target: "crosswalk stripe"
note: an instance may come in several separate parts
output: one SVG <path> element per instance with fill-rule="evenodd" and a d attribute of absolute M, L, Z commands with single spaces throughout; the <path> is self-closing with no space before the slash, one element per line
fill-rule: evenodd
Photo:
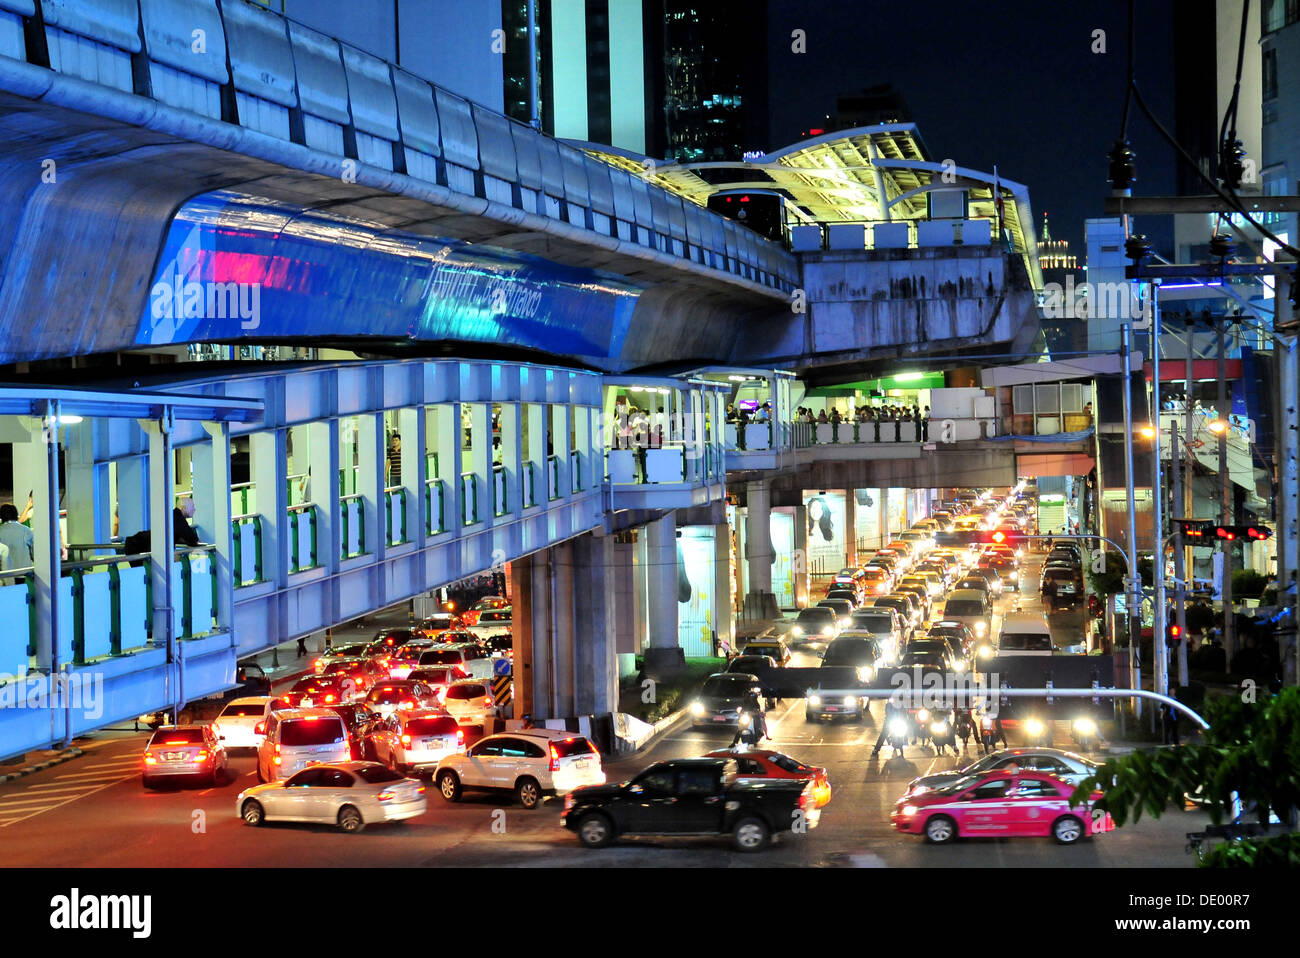
<path fill-rule="evenodd" d="M 93 769 L 112 768 L 134 764 L 138 764 L 141 759 L 137 756 L 131 756 L 110 762 L 80 766 L 87 769 Z"/>
<path fill-rule="evenodd" d="M 39 790 L 44 792 L 57 791 L 69 791 L 80 790 L 101 784 L 101 780 L 89 780 L 91 781 L 70 783 L 62 785 L 56 784 L 47 784 L 33 785 L 28 787 L 28 791 L 34 791 Z M 103 782 L 108 782 L 122 780 L 119 778 L 104 778 Z"/>
<path fill-rule="evenodd" d="M 56 780 L 88 779 L 101 778 L 116 774 L 123 770 L 111 771 L 100 770 L 102 771 L 68 774 L 56 776 Z"/>
<path fill-rule="evenodd" d="M 0 811 L 26 810 L 23 806 L 40 805 L 46 805 L 50 803 L 51 798 L 45 797 L 38 797 L 19 801 L 7 801 L 0 804 Z M 57 801 L 61 798 L 54 795 L 53 800 Z"/>
<path fill-rule="evenodd" d="M 22 812 L 21 817 L 7 820 L 0 824 L 0 827 L 6 827 L 19 823 L 48 811 L 56 809 L 109 786 L 114 783 L 110 782 L 93 787 L 84 793 L 66 797 L 54 796 L 56 804 L 50 804 L 44 807 L 37 807 L 29 810 L 16 808 L 11 810 Z"/>

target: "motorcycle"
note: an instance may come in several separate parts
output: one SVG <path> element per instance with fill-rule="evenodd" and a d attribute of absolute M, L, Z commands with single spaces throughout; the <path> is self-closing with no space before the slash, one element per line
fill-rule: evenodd
<path fill-rule="evenodd" d="M 1025 747 L 1052 747 L 1052 721 L 1032 717 L 1025 720 L 1023 724 L 1024 742 Z"/>
<path fill-rule="evenodd" d="M 945 748 L 951 748 L 954 756 L 958 755 L 954 722 L 952 716 L 936 713 L 932 718 L 929 728 L 931 740 L 936 750 L 936 755 L 943 756 Z"/>
<path fill-rule="evenodd" d="M 904 757 L 904 748 L 912 731 L 910 720 L 899 715 L 889 719 L 886 727 L 887 735 L 887 740 L 894 751 L 894 757 Z"/>
<path fill-rule="evenodd" d="M 1005 735 L 1001 730 L 996 719 L 990 716 L 982 716 L 980 723 L 980 744 L 986 754 L 994 750 L 1000 736 L 1005 747 L 1006 743 Z"/>
<path fill-rule="evenodd" d="M 911 743 L 925 747 L 930 744 L 932 715 L 928 709 L 922 708 L 908 712 L 911 725 L 910 734 Z"/>
<path fill-rule="evenodd" d="M 1100 741 L 1098 726 L 1093 719 L 1086 717 L 1080 717 L 1071 722 L 1071 738 L 1080 750 L 1087 752 L 1099 747 Z"/>
<path fill-rule="evenodd" d="M 761 739 L 766 736 L 765 723 L 760 715 L 756 721 L 754 716 L 743 710 L 738 718 L 736 735 L 732 742 L 732 747 L 751 748 L 757 748 Z"/>
<path fill-rule="evenodd" d="M 957 738 L 961 739 L 963 750 L 968 749 L 970 740 L 975 733 L 975 726 L 969 711 L 958 710 L 954 723 L 954 731 Z"/>

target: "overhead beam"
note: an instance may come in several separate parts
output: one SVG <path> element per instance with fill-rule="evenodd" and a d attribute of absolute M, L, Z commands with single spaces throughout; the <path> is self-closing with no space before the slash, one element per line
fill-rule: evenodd
<path fill-rule="evenodd" d="M 1216 195 L 1197 196 L 1163 196 L 1135 197 L 1109 196 L 1105 198 L 1104 207 L 1106 215 L 1145 214 L 1216 213 L 1230 214 L 1237 211 Z M 1248 212 L 1271 213 L 1287 213 L 1300 212 L 1300 196 L 1261 196 L 1257 197 L 1240 197 L 1241 204 Z"/>

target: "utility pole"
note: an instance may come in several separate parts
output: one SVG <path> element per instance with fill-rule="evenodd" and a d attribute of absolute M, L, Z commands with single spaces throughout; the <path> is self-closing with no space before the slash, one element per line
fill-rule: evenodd
<path fill-rule="evenodd" d="M 1121 324 L 1122 360 L 1122 406 L 1124 426 L 1125 458 L 1125 478 L 1127 498 L 1127 546 L 1128 586 L 1126 599 L 1130 661 L 1130 688 L 1140 688 L 1140 665 L 1138 658 L 1140 647 L 1141 617 L 1141 579 L 1137 561 L 1133 445 L 1132 385 L 1131 368 L 1131 324 Z"/>
<path fill-rule="evenodd" d="M 1186 577 L 1187 569 L 1185 564 L 1183 526 L 1175 522 L 1174 553 L 1176 588 L 1176 623 L 1179 629 L 1178 658 L 1179 686 L 1187 686 L 1189 681 L 1186 648 L 1187 639 L 1185 598 L 1186 594 Z M 1186 509 L 1183 496 L 1183 473 L 1185 464 L 1178 461 L 1180 453 L 1178 420 L 1175 416 L 1170 422 L 1170 454 L 1173 483 L 1171 510 L 1181 508 L 1183 517 L 1191 517 Z"/>
<path fill-rule="evenodd" d="M 530 124 L 533 129 L 540 131 L 541 127 L 537 89 L 537 35 L 536 0 L 527 0 L 528 64 L 528 91 L 530 118 Z"/>
<path fill-rule="evenodd" d="M 1161 321 L 1158 299 L 1159 279 L 1150 283 L 1151 337 L 1152 365 L 1153 372 L 1152 414 L 1153 439 L 1152 443 L 1153 467 L 1151 496 L 1153 529 L 1153 581 L 1154 595 L 1153 644 L 1154 690 L 1160 694 L 1168 694 L 1168 649 L 1165 643 L 1166 619 L 1165 561 L 1162 512 L 1164 503 L 1161 450 L 1161 388 L 1160 339 Z M 1171 448 L 1171 466 L 1173 453 Z"/>
<path fill-rule="evenodd" d="M 1235 649 L 1235 623 L 1232 604 L 1232 544 L 1225 540 L 1220 540 L 1221 553 L 1223 557 L 1221 591 L 1224 620 L 1223 641 L 1227 671 L 1231 671 L 1231 664 Z M 1224 525 L 1233 523 L 1232 491 L 1227 458 L 1228 429 L 1224 428 L 1218 435 L 1218 468 L 1220 484 L 1220 500 L 1219 522 Z M 1221 318 L 1216 321 L 1217 345 L 1217 417 L 1222 424 L 1228 422 L 1228 407 L 1226 395 L 1226 344 L 1225 339 L 1226 321 Z"/>

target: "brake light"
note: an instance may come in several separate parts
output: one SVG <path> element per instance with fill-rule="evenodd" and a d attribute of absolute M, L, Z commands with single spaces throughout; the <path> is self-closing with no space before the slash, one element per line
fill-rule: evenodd
<path fill-rule="evenodd" d="M 336 697 L 332 694 L 327 694 L 324 698 L 325 702 L 329 703 L 335 701 Z"/>
<path fill-rule="evenodd" d="M 392 791 L 386 790 L 380 792 L 377 797 L 380 802 L 390 801 L 395 797 L 395 793 Z"/>
<path fill-rule="evenodd" d="M 458 728 L 456 732 L 457 744 L 459 745 L 463 745 L 465 737 L 464 730 Z"/>
<path fill-rule="evenodd" d="M 152 765 L 157 763 L 157 759 L 152 755 L 150 753 L 146 752 L 144 756 L 144 760 L 145 764 Z"/>
<path fill-rule="evenodd" d="M 256 725 L 254 730 L 255 734 L 260 735 L 265 735 L 265 722 L 261 722 Z"/>
<path fill-rule="evenodd" d="M 555 772 L 559 770 L 558 762 L 560 757 L 555 745 L 552 742 L 549 746 L 550 759 L 549 766 L 549 771 Z"/>
<path fill-rule="evenodd" d="M 195 761 L 205 761 L 208 757 L 208 752 L 205 750 L 200 750 L 195 756 Z"/>
<path fill-rule="evenodd" d="M 401 737 L 401 741 L 403 745 L 409 745 L 411 742 L 411 736 L 408 734 L 403 734 Z"/>

